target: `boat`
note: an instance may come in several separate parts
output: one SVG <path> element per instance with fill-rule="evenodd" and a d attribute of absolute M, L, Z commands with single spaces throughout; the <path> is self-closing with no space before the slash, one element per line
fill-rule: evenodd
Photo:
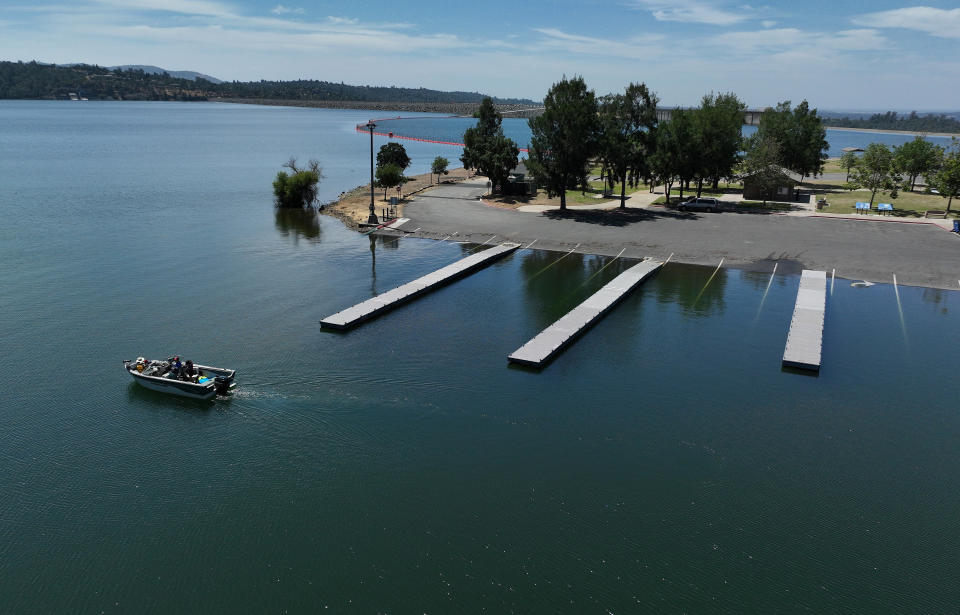
<path fill-rule="evenodd" d="M 154 360 L 138 357 L 136 361 L 123 360 L 124 368 L 138 384 L 148 389 L 196 399 L 209 400 L 219 394 L 226 395 L 235 385 L 235 370 L 195 364 L 196 375 L 190 378 L 180 377 L 174 374 L 172 369 L 176 356 L 163 360 Z"/>

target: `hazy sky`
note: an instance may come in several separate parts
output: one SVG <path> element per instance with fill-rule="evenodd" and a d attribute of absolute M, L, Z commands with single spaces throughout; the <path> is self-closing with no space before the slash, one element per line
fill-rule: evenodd
<path fill-rule="evenodd" d="M 882 0 L 850 2 L 816 0 L 752 5 L 716 0 L 537 0 L 328 2 L 305 0 L 99 0 L 0 0 L 0 59 L 64 63 L 151 64 L 174 70 L 195 70 L 226 80 L 312 78 L 354 84 L 392 85 L 486 92 L 495 96 L 541 99 L 551 84 L 565 75 L 581 74 L 599 94 L 622 89 L 629 81 L 646 82 L 666 104 L 695 105 L 707 91 L 734 91 L 750 106 L 769 106 L 781 100 L 808 100 L 816 108 L 853 110 L 960 110 L 960 11 L 955 0 L 918 6 Z"/>

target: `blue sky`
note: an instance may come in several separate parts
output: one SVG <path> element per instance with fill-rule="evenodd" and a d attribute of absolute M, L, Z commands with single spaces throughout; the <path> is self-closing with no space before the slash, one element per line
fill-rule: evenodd
<path fill-rule="evenodd" d="M 600 94 L 621 89 L 631 81 L 647 83 L 667 105 L 695 105 L 706 91 L 733 91 L 752 107 L 805 99 L 818 108 L 852 110 L 960 110 L 960 7 L 943 2 L 920 5 L 879 0 L 868 2 L 811 1 L 754 5 L 716 0 L 589 0 L 449 2 L 326 2 L 305 0 L 4 0 L 0 1 L 0 59 L 114 64 L 152 64 L 172 70 L 195 70 L 228 80 L 312 78 L 356 84 L 395 85 L 484 92 L 498 96 L 541 99 L 551 84 L 564 75 L 580 74 Z"/>

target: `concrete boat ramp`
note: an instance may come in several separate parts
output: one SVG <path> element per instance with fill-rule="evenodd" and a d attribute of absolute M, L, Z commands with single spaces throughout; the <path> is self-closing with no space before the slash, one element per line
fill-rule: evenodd
<path fill-rule="evenodd" d="M 645 260 L 619 275 L 582 303 L 540 333 L 517 350 L 507 357 L 510 362 L 539 368 L 543 366 L 612 308 L 637 286 L 661 268 L 664 263 L 651 260 Z"/>
<path fill-rule="evenodd" d="M 822 341 L 824 324 L 826 295 L 826 271 L 802 270 L 797 298 L 782 361 L 783 366 L 819 371 L 821 364 Z"/>
<path fill-rule="evenodd" d="M 338 329 L 348 329 L 422 295 L 469 274 L 511 253 L 521 245 L 513 243 L 505 243 L 470 255 L 431 273 L 320 320 L 321 328 Z"/>

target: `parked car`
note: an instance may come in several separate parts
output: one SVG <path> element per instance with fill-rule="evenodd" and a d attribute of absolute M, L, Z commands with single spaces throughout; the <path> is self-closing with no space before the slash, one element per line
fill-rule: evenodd
<path fill-rule="evenodd" d="M 719 199 L 707 197 L 694 197 L 678 205 L 678 209 L 682 211 L 701 211 L 714 212 L 720 209 L 720 204 Z"/>

